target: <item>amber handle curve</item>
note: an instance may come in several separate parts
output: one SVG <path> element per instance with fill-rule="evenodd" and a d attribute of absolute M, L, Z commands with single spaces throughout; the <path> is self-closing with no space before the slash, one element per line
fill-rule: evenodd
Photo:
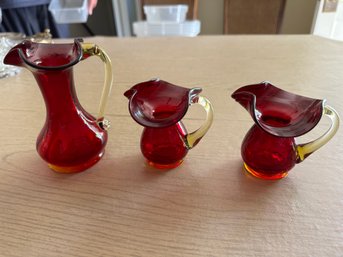
<path fill-rule="evenodd" d="M 198 129 L 193 132 L 187 134 L 186 136 L 185 143 L 188 149 L 190 149 L 197 145 L 198 143 L 207 132 L 211 126 L 213 121 L 213 108 L 209 100 L 206 98 L 202 96 L 197 96 L 193 101 L 193 103 L 199 104 L 205 109 L 206 113 L 206 119 L 204 124 Z"/>
<path fill-rule="evenodd" d="M 325 107 L 324 105 L 323 113 L 330 118 L 332 123 L 330 127 L 322 136 L 315 140 L 308 143 L 298 145 L 297 148 L 298 158 L 298 162 L 301 162 L 311 154 L 327 143 L 336 133 L 339 127 L 340 120 L 338 114 L 335 110 L 335 109 L 330 106 L 326 105 Z"/>
<path fill-rule="evenodd" d="M 112 65 L 111 61 L 109 57 L 100 47 L 95 44 L 89 43 L 83 43 L 81 44 L 84 54 L 88 54 L 91 56 L 98 56 L 103 62 L 105 66 L 105 75 L 104 84 L 100 100 L 99 108 L 97 117 L 96 118 L 98 124 L 101 128 L 105 130 L 109 128 L 110 124 L 108 120 L 104 119 L 104 116 L 105 110 L 112 87 L 113 79 L 112 69 Z"/>

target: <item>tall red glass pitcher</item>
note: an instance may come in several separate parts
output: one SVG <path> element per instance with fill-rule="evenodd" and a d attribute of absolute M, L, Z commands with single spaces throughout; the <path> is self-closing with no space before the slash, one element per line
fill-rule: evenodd
<path fill-rule="evenodd" d="M 10 50 L 3 60 L 5 64 L 20 66 L 26 68 L 32 72 L 39 86 L 45 102 L 46 108 L 46 118 L 44 126 L 38 137 L 36 146 L 39 154 L 48 164 L 51 169 L 58 172 L 69 173 L 82 171 L 90 167 L 100 160 L 104 153 L 104 149 L 107 141 L 107 133 L 108 121 L 103 118 L 106 102 L 112 86 L 112 72 L 111 63 L 109 58 L 104 51 L 94 44 L 84 43 L 80 40 L 76 40 L 70 44 L 48 44 L 32 42 L 27 40 L 19 44 Z M 98 116 L 94 117 L 86 111 L 80 104 L 77 98 L 74 85 L 73 74 L 73 66 L 80 61 L 91 56 L 98 56 L 105 64 L 105 81 L 100 104 Z"/>
<path fill-rule="evenodd" d="M 167 169 L 176 167 L 181 164 L 189 149 L 193 148 L 209 130 L 213 120 L 213 110 L 209 100 L 204 97 L 199 95 L 202 89 L 198 88 L 189 89 L 174 85 L 162 80 L 156 79 L 135 85 L 123 94 L 129 99 L 129 112 L 135 121 L 144 127 L 141 139 L 141 150 L 149 165 L 162 169 Z M 186 129 L 181 120 L 185 115 L 190 104 L 199 104 L 205 109 L 207 114 L 205 123 L 197 130 L 191 133 L 187 133 Z"/>
<path fill-rule="evenodd" d="M 295 164 L 301 162 L 311 154 L 329 141 L 337 131 L 339 126 L 339 117 L 335 110 L 322 100 L 305 97 L 293 94 L 280 89 L 267 82 L 241 87 L 232 94 L 232 97 L 244 107 L 249 112 L 255 123 L 244 138 L 241 149 L 242 156 L 246 170 L 254 176 L 265 179 L 279 179 L 285 177 Z M 302 144 L 297 144 L 295 137 L 305 134 L 314 128 L 321 119 L 323 113 L 332 120 L 332 125 L 326 133 L 317 139 L 308 143 Z"/>

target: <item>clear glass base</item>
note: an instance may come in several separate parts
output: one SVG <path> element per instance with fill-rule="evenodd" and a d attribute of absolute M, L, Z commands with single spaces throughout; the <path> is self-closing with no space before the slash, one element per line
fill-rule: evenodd
<path fill-rule="evenodd" d="M 0 68 L 0 78 L 4 78 L 14 76 L 18 74 L 21 70 L 20 68 L 14 66 L 8 65 L 2 65 Z"/>
<path fill-rule="evenodd" d="M 18 66 L 7 65 L 3 63 L 5 55 L 10 51 L 10 49 L 25 39 L 25 35 L 21 33 L 9 32 L 2 32 L 4 33 L 0 33 L 0 78 L 3 78 L 13 76 L 19 73 L 21 69 L 22 68 L 16 67 Z"/>

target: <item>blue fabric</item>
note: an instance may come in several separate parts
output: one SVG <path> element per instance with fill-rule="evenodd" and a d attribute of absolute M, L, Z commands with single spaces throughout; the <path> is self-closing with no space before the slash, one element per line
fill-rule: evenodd
<path fill-rule="evenodd" d="M 0 25 L 0 32 L 21 32 L 27 36 L 31 36 L 38 33 L 42 32 L 46 29 L 50 29 L 51 34 L 55 38 L 65 38 L 69 37 L 69 26 L 66 24 L 56 24 L 51 14 L 48 10 L 48 4 L 40 5 L 28 7 L 15 8 L 7 9 L 2 10 L 2 22 Z"/>
<path fill-rule="evenodd" d="M 3 9 L 15 8 L 30 7 L 39 5 L 48 4 L 50 3 L 50 0 L 0 0 L 0 7 Z"/>

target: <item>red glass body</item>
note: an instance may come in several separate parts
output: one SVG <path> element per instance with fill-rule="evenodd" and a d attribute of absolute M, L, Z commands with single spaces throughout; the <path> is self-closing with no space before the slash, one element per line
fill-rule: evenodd
<path fill-rule="evenodd" d="M 185 145 L 184 138 L 187 133 L 185 128 L 181 121 L 176 124 L 168 127 L 160 128 L 154 128 L 148 127 L 144 128 L 141 138 L 141 149 L 142 153 L 147 160 L 149 164 L 155 167 L 160 168 L 173 168 L 179 165 L 187 154 L 188 150 Z"/>
<path fill-rule="evenodd" d="M 284 137 L 278 137 L 267 133 L 255 124 L 246 135 L 243 141 L 241 149 L 241 153 L 247 170 L 257 177 L 268 179 L 277 179 L 286 176 L 289 170 L 293 168 L 297 161 L 297 157 L 296 146 L 294 138 Z"/>
<path fill-rule="evenodd" d="M 45 124 L 38 137 L 36 146 L 39 154 L 49 165 L 53 170 L 61 172 L 76 172 L 84 170 L 95 164 L 102 157 L 107 140 L 107 132 L 99 127 L 95 118 L 83 109 L 78 100 L 76 95 L 74 86 L 72 68 L 61 71 L 48 71 L 35 73 L 35 77 L 40 88 L 45 101 L 47 111 Z"/>
<path fill-rule="evenodd" d="M 95 118 L 83 109 L 77 98 L 74 85 L 72 66 L 80 61 L 82 57 L 82 50 L 79 44 L 39 44 L 26 41 L 12 49 L 4 60 L 9 64 L 20 66 L 27 68 L 32 72 L 38 84 L 44 99 L 46 107 L 46 118 L 44 126 L 38 137 L 36 146 L 39 154 L 48 164 L 55 171 L 68 173 L 82 171 L 92 166 L 102 157 L 107 140 L 107 132 L 100 128 Z"/>

